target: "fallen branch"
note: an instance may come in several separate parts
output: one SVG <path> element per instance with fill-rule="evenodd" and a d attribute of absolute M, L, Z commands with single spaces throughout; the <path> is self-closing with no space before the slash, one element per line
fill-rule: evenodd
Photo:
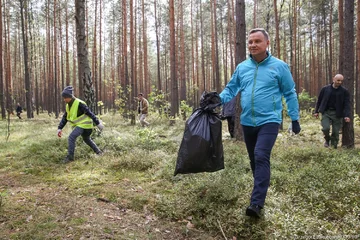
<path fill-rule="evenodd" d="M 225 240 L 227 240 L 226 236 L 222 228 L 221 224 L 219 220 L 217 220 L 218 223 L 223 236 Z"/>

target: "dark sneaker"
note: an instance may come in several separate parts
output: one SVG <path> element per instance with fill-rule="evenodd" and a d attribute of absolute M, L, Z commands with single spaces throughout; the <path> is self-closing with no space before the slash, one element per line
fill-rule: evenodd
<path fill-rule="evenodd" d="M 259 205 L 251 204 L 246 210 L 246 215 L 249 216 L 253 217 L 260 218 L 261 207 Z"/>
<path fill-rule="evenodd" d="M 74 158 L 70 156 L 66 156 L 64 160 L 61 162 L 65 164 L 70 162 L 74 161 Z"/>
<path fill-rule="evenodd" d="M 325 140 L 324 147 L 328 148 L 329 147 L 329 143 L 330 142 L 326 141 Z"/>

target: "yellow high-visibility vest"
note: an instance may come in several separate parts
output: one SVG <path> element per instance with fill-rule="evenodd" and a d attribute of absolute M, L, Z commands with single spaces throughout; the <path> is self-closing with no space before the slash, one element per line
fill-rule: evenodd
<path fill-rule="evenodd" d="M 69 109 L 69 104 L 66 104 L 67 119 L 68 123 L 69 121 L 73 127 L 79 127 L 85 129 L 92 129 L 93 127 L 93 123 L 92 119 L 88 116 L 84 114 L 80 115 L 79 117 L 77 116 L 79 104 L 80 102 L 86 105 L 87 104 L 83 101 L 77 98 L 75 98 L 71 107 L 71 109 Z"/>

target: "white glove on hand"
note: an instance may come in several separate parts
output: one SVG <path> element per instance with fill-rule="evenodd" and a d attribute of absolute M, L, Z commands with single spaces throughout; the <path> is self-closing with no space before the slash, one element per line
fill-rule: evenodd
<path fill-rule="evenodd" d="M 60 129 L 58 129 L 57 132 L 58 137 L 60 138 L 62 135 L 62 130 Z"/>
<path fill-rule="evenodd" d="M 100 131 L 102 131 L 104 127 L 104 125 L 100 122 L 97 126 Z"/>

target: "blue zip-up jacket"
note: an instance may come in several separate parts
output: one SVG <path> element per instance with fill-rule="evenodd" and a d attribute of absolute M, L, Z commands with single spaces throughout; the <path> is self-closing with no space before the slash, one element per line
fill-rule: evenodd
<path fill-rule="evenodd" d="M 225 89 L 220 93 L 220 97 L 223 104 L 229 101 L 240 92 L 241 94 L 241 105 L 242 109 L 241 118 L 241 124 L 247 126 L 259 126 L 270 122 L 281 123 L 282 119 L 282 95 L 285 98 L 289 115 L 292 121 L 299 120 L 299 108 L 297 96 L 295 89 L 295 84 L 288 66 L 286 63 L 267 52 L 268 57 L 258 64 L 251 56 L 246 60 L 240 63 L 237 67 Z"/>

